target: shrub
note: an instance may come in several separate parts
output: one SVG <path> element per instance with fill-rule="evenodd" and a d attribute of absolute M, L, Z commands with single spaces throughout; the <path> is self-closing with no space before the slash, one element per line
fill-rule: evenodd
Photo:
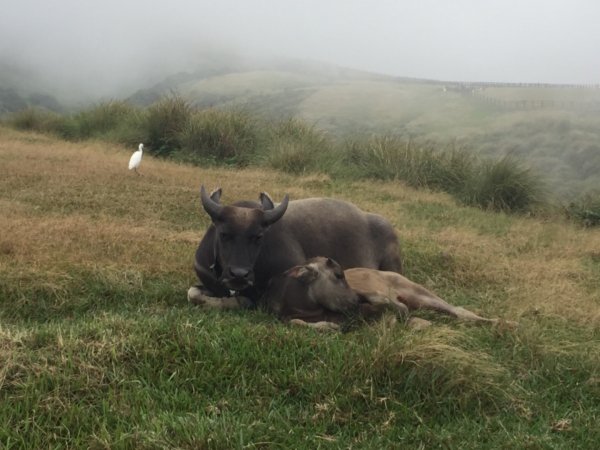
<path fill-rule="evenodd" d="M 395 179 L 399 178 L 399 169 L 397 165 L 399 158 L 399 141 L 391 139 L 387 137 L 373 137 L 369 139 L 355 138 L 348 139 L 345 143 L 342 152 L 347 163 L 350 175 L 371 178 L 387 180 Z"/>
<path fill-rule="evenodd" d="M 220 163 L 247 164 L 252 160 L 258 149 L 262 138 L 260 130 L 264 128 L 264 124 L 260 124 L 249 114 L 242 111 L 225 111 L 214 109 L 208 109 L 191 114 L 178 135 L 179 142 L 184 153 L 188 158 L 209 160 Z"/>
<path fill-rule="evenodd" d="M 475 161 L 474 157 L 466 151 L 455 149 L 444 152 L 435 151 L 431 144 L 415 144 L 410 140 L 386 136 L 375 136 L 366 140 L 356 139 L 346 141 L 345 158 L 350 166 L 356 166 L 352 173 L 358 173 L 365 177 L 389 180 L 396 179 L 401 180 L 414 187 L 427 187 L 452 193 L 459 193 L 464 187 L 465 182 L 471 175 Z"/>
<path fill-rule="evenodd" d="M 37 108 L 29 107 L 10 115 L 7 121 L 9 125 L 21 130 L 30 130 L 40 132 L 55 132 L 61 125 L 64 121 L 64 118 L 57 114 Z"/>
<path fill-rule="evenodd" d="M 461 197 L 465 203 L 478 206 L 485 209 L 510 212 L 523 212 L 542 202 L 545 196 L 542 181 L 538 174 L 534 173 L 531 169 L 523 167 L 521 162 L 510 156 L 506 156 L 499 160 L 492 162 L 483 162 L 475 172 L 470 184 L 465 189 Z"/>
<path fill-rule="evenodd" d="M 332 163 L 332 145 L 324 133 L 297 119 L 289 119 L 278 123 L 273 127 L 271 140 L 266 148 L 265 158 L 270 166 L 276 169 L 291 173 L 303 173 L 309 171 L 327 171 Z"/>
<path fill-rule="evenodd" d="M 365 140 L 357 139 L 346 141 L 344 157 L 348 165 L 353 168 L 347 172 L 354 176 L 390 180 L 401 180 L 411 186 L 419 188 L 424 187 L 449 193 L 463 203 L 489 209 L 516 212 L 522 212 L 530 209 L 544 199 L 544 189 L 539 176 L 529 169 L 522 167 L 519 161 L 511 157 L 505 157 L 496 162 L 481 161 L 468 151 L 451 147 L 444 151 L 439 151 L 431 144 L 415 144 L 409 140 L 386 136 L 376 136 Z"/>
<path fill-rule="evenodd" d="M 147 115 L 147 111 L 135 108 L 122 118 L 122 119 L 117 125 L 117 126 L 106 132 L 103 137 L 109 141 L 116 142 L 129 146 L 133 146 L 141 142 L 145 142 L 147 137 L 146 127 Z"/>
<path fill-rule="evenodd" d="M 460 196 L 471 179 L 479 164 L 477 159 L 471 152 L 453 147 L 450 149 L 440 153 L 438 157 L 441 162 L 440 166 L 442 170 L 437 175 L 437 180 L 442 184 L 434 185 L 439 188 L 456 196 Z"/>
<path fill-rule="evenodd" d="M 145 123 L 145 141 L 150 147 L 155 154 L 165 156 L 177 149 L 181 147 L 179 139 L 182 130 L 191 117 L 192 111 L 191 107 L 187 101 L 178 96 L 174 96 L 165 98 L 149 107 Z"/>
<path fill-rule="evenodd" d="M 600 191 L 596 191 L 585 194 L 577 200 L 569 204 L 569 205 L 566 209 L 566 214 L 568 218 L 586 227 L 600 226 Z"/>
<path fill-rule="evenodd" d="M 135 113 L 135 108 L 127 103 L 122 101 L 110 101 L 99 104 L 90 109 L 77 113 L 66 118 L 61 126 L 57 131 L 63 138 L 74 140 L 103 137 L 121 126 L 131 116 Z"/>

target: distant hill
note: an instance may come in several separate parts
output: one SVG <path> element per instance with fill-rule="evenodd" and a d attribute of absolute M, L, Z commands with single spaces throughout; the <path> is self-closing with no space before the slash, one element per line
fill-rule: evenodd
<path fill-rule="evenodd" d="M 63 112 L 65 108 L 53 95 L 43 88 L 38 75 L 19 66 L 11 63 L 0 61 L 0 116 L 10 113 L 18 111 L 30 106 L 41 108 L 56 112 Z"/>

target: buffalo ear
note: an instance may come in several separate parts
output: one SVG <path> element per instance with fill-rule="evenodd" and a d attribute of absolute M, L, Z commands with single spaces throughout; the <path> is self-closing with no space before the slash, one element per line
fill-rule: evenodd
<path fill-rule="evenodd" d="M 291 269 L 287 272 L 287 275 L 300 281 L 306 284 L 308 284 L 316 279 L 319 273 L 312 267 L 308 265 L 303 266 L 296 266 Z"/>
<path fill-rule="evenodd" d="M 210 197 L 210 199 L 217 203 L 220 203 L 220 200 L 222 192 L 222 188 L 218 187 L 212 191 L 209 197 Z"/>
<path fill-rule="evenodd" d="M 274 203 L 272 199 L 268 193 L 266 192 L 261 192 L 259 196 L 259 199 L 261 204 L 263 208 L 263 210 L 270 210 L 274 208 Z"/>

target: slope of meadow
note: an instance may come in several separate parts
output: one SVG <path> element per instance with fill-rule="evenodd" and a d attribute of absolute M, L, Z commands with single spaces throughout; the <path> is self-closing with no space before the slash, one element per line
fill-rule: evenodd
<path fill-rule="evenodd" d="M 398 183 L 333 181 L 325 175 L 295 176 L 267 170 L 189 167 L 144 156 L 140 178 L 125 170 L 131 150 L 101 142 L 69 143 L 49 137 L 0 128 L 0 403 L 0 443 L 3 448 L 429 448 L 598 448 L 600 413 L 600 230 L 585 230 L 560 221 L 517 217 L 460 206 L 448 196 L 410 189 Z M 187 305 L 185 291 L 194 280 L 191 257 L 208 221 L 198 205 L 198 185 L 223 186 L 225 202 L 254 196 L 266 189 L 276 200 L 288 192 L 292 198 L 333 195 L 390 218 L 402 240 L 407 275 L 453 302 L 486 315 L 519 321 L 519 328 L 470 326 L 427 314 L 436 323 L 429 329 L 414 332 L 403 325 L 367 324 L 343 334 L 322 334 L 281 324 L 261 311 L 211 313 Z"/>

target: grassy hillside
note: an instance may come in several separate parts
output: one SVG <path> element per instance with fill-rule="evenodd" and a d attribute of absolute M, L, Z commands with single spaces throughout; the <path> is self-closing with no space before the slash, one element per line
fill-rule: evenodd
<path fill-rule="evenodd" d="M 324 175 L 295 176 L 267 170 L 188 167 L 144 156 L 140 178 L 125 170 L 131 150 L 101 142 L 67 143 L 50 137 L 0 128 L 0 403 L 0 443 L 3 448 L 403 448 L 596 448 L 600 435 L 600 230 L 585 230 L 554 220 L 550 223 L 463 207 L 446 195 L 413 190 L 397 182 L 353 182 L 331 179 Z M 281 324 L 261 311 L 214 313 L 188 306 L 185 291 L 194 280 L 191 257 L 208 221 L 198 205 L 199 184 L 224 187 L 224 202 L 256 196 L 263 189 L 278 199 L 288 192 L 292 199 L 323 195 L 343 198 L 390 218 L 401 237 L 408 276 L 453 302 L 486 315 L 520 321 L 517 329 L 468 326 L 430 315 L 436 325 L 422 332 L 378 322 L 343 334 L 322 334 Z"/>
<path fill-rule="evenodd" d="M 194 108 L 181 97 L 175 96 L 160 100 L 147 108 L 136 108 L 125 102 L 107 102 L 75 114 L 57 115 L 30 108 L 13 115 L 5 122 L 16 129 L 42 132 L 73 141 L 96 139 L 128 145 L 142 141 L 152 155 L 202 166 L 209 165 L 268 167 L 292 173 L 325 173 L 336 179 L 356 179 L 401 180 L 414 187 L 424 187 L 449 193 L 466 205 L 477 205 L 481 208 L 524 213 L 538 211 L 548 206 L 547 190 L 539 175 L 514 158 L 482 159 L 467 151 L 453 147 L 442 149 L 391 136 L 358 136 L 341 141 L 332 139 L 324 132 L 298 119 L 268 120 L 244 111 Z M 585 203 L 575 202 L 580 211 L 579 217 L 588 225 L 594 225 L 586 219 L 595 215 L 598 207 L 593 206 L 589 212 L 587 197 Z"/>
<path fill-rule="evenodd" d="M 435 147 L 459 146 L 477 154 L 496 159 L 508 154 L 522 158 L 546 177 L 548 186 L 564 201 L 576 200 L 584 193 L 600 190 L 600 89 L 596 86 L 533 85 L 449 82 L 401 78 L 353 70 L 325 64 L 288 60 L 266 61 L 244 61 L 219 54 L 205 56 L 195 70 L 174 74 L 147 88 L 141 80 L 141 88 L 126 99 L 135 106 L 150 106 L 166 96 L 180 95 L 196 108 L 240 109 L 268 120 L 301 119 L 339 140 L 355 135 L 396 135 L 422 142 L 432 142 Z M 92 89 L 49 85 L 48 77 L 0 60 L 0 118 L 32 106 L 46 110 L 71 113 L 91 108 L 91 97 L 99 101 L 99 94 Z M 122 89 L 114 92 L 113 98 L 122 98 Z M 153 80 L 160 75 L 147 74 Z"/>
<path fill-rule="evenodd" d="M 131 99 L 147 105 L 163 95 L 177 92 L 197 107 L 213 106 L 222 108 L 241 107 L 269 118 L 293 117 L 305 120 L 336 136 L 361 133 L 396 134 L 422 140 L 433 140 L 440 146 L 456 143 L 480 154 L 497 157 L 507 154 L 517 154 L 526 158 L 533 167 L 546 174 L 552 188 L 564 198 L 574 198 L 583 191 L 600 189 L 600 90 L 596 87 L 569 87 L 554 85 L 507 85 L 451 83 L 404 79 L 315 65 L 309 67 L 280 65 L 239 68 L 231 73 L 205 74 L 181 76 L 134 95 Z"/>

